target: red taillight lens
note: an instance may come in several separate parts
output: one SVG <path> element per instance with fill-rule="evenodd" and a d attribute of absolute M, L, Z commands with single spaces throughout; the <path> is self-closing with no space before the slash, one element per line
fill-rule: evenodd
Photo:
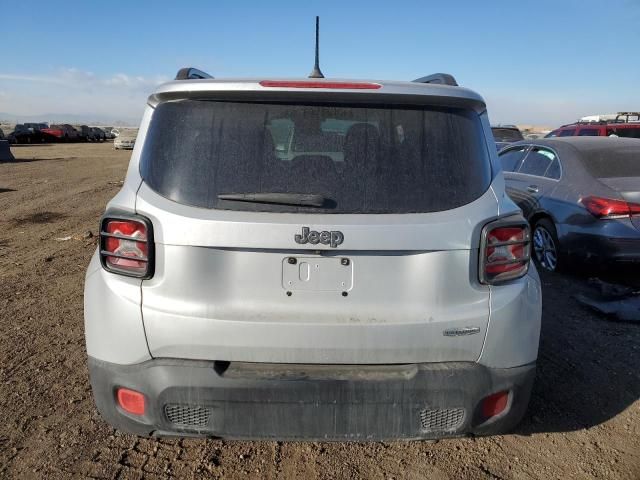
<path fill-rule="evenodd" d="M 522 277 L 528 270 L 530 258 L 530 236 L 528 223 L 521 219 L 503 219 L 491 223 L 484 227 L 482 238 L 480 256 L 480 282 L 487 284 L 493 284 Z"/>
<path fill-rule="evenodd" d="M 263 87 L 297 88 L 312 88 L 335 89 L 354 89 L 358 90 L 365 89 L 380 89 L 381 85 L 376 83 L 360 82 L 344 82 L 326 81 L 322 82 L 316 81 L 281 81 L 263 80 L 258 83 Z"/>
<path fill-rule="evenodd" d="M 151 255 L 152 248 L 151 233 L 151 225 L 148 220 L 141 218 L 106 217 L 101 222 L 100 243 L 100 256 L 103 267 L 109 271 L 125 275 L 143 278 L 149 278 L 153 267 Z"/>
<path fill-rule="evenodd" d="M 593 196 L 589 196 L 581 199 L 581 202 L 590 213 L 596 217 L 601 218 L 618 218 L 627 217 L 633 215 L 640 215 L 640 204 L 625 202 L 627 201 Z"/>
<path fill-rule="evenodd" d="M 483 399 L 481 407 L 482 415 L 484 418 L 486 420 L 498 415 L 505 411 L 508 405 L 509 395 L 509 391 L 502 391 L 488 396 Z"/>
<path fill-rule="evenodd" d="M 144 415 L 145 411 L 145 399 L 143 394 L 136 391 L 124 388 L 119 388 L 116 395 L 118 404 L 124 411 L 136 415 Z"/>

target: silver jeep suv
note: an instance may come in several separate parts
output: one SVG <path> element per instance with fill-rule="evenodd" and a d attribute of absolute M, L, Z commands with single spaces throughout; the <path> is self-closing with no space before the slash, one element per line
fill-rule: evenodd
<path fill-rule="evenodd" d="M 85 290 L 85 325 L 89 368 L 95 401 L 102 416 L 117 429 L 141 435 L 193 435 L 232 438 L 371 440 L 376 439 L 414 439 L 503 432 L 516 425 L 525 412 L 534 378 L 540 330 L 541 290 L 537 273 L 529 261 L 531 233 L 517 206 L 507 197 L 484 101 L 478 94 L 458 86 L 450 75 L 438 74 L 411 82 L 363 81 L 324 79 L 266 80 L 217 80 L 193 69 L 180 70 L 177 80 L 161 86 L 149 98 L 122 190 L 111 200 L 101 221 L 100 245 L 87 271 Z"/>

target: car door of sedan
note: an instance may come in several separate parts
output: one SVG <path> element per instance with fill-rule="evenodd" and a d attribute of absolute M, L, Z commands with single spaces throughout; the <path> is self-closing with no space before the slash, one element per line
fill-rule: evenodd
<path fill-rule="evenodd" d="M 540 198 L 545 195 L 550 195 L 557 186 L 557 181 L 560 177 L 561 171 L 560 164 L 556 153 L 549 147 L 535 146 L 519 146 L 526 148 L 521 153 L 521 160 L 514 166 L 512 171 L 505 173 L 505 177 L 507 192 L 512 199 L 522 210 L 525 218 L 529 218 L 538 211 Z M 503 155 L 511 152 L 505 151 L 501 156 L 504 165 L 509 164 L 510 158 L 503 159 Z M 513 152 L 514 157 L 517 152 Z"/>

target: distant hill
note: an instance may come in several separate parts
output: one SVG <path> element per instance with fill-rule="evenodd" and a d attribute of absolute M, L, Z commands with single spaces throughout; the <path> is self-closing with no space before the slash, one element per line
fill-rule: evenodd
<path fill-rule="evenodd" d="M 93 115 L 54 113 L 45 113 L 37 115 L 22 115 L 3 112 L 0 112 L 0 122 L 13 124 L 29 122 L 30 123 L 47 122 L 51 124 L 60 123 L 78 124 L 99 125 L 128 126 L 138 126 L 141 119 L 131 118 L 114 117 L 106 115 Z"/>

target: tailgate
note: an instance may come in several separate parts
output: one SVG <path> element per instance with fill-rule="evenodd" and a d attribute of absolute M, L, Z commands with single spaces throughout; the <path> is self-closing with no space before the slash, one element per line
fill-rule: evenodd
<path fill-rule="evenodd" d="M 339 364 L 474 361 L 480 356 L 489 315 L 489 289 L 477 283 L 477 251 L 482 224 L 497 215 L 497 203 L 491 189 L 471 204 L 448 211 L 423 214 L 379 215 L 283 214 L 211 210 L 181 205 L 161 197 L 143 184 L 138 192 L 137 211 L 153 221 L 156 246 L 156 270 L 153 279 L 142 281 L 142 310 L 149 348 L 153 356 L 230 361 Z M 333 238 L 331 232 L 340 232 L 343 242 L 332 247 L 330 242 L 296 244 L 295 235 L 305 236 L 304 226 L 322 238 Z"/>

